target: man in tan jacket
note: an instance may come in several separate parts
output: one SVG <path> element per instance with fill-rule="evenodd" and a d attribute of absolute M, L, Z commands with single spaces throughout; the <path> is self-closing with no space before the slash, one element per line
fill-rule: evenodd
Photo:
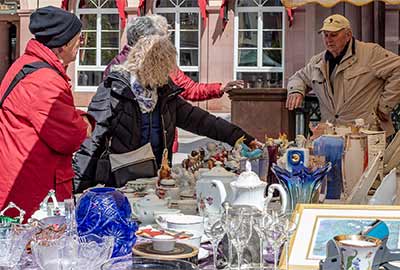
<path fill-rule="evenodd" d="M 375 123 L 376 114 L 381 122 L 381 127 L 387 131 L 387 135 L 391 135 L 394 131 L 390 118 L 390 112 L 400 101 L 400 57 L 376 44 L 358 41 L 353 38 L 350 23 L 344 16 L 336 14 L 328 17 L 323 21 L 323 26 L 320 30 L 326 51 L 312 57 L 309 63 L 290 78 L 287 86 L 288 92 L 286 106 L 290 111 L 301 106 L 305 93 L 309 90 L 313 90 L 319 101 L 322 121 L 328 121 L 335 124 L 346 124 L 351 123 L 358 118 L 362 118 L 369 124 Z"/>

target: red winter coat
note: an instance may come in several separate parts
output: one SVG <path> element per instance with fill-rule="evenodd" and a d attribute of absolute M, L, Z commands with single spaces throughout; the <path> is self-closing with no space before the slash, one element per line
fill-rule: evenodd
<path fill-rule="evenodd" d="M 186 90 L 179 95 L 185 99 L 191 101 L 202 101 L 215 98 L 220 98 L 225 93 L 221 89 L 221 83 L 201 83 L 195 82 L 182 71 L 178 68 L 175 72 L 170 72 L 170 77 L 176 85 L 185 89 Z M 176 128 L 175 133 L 174 142 L 172 150 L 174 153 L 178 152 L 178 132 Z"/>
<path fill-rule="evenodd" d="M 50 64 L 60 72 L 47 68 L 42 68 L 27 76 L 21 81 L 16 86 L 5 100 L 0 111 L 0 209 L 2 209 L 11 201 L 26 211 L 26 218 L 30 217 L 33 212 L 38 209 L 40 203 L 51 188 L 56 190 L 57 199 L 61 201 L 67 198 L 71 197 L 73 172 L 72 167 L 72 155 L 79 147 L 86 137 L 87 124 L 81 116 L 82 112 L 75 110 L 69 78 L 62 64 L 51 50 L 32 38 L 28 43 L 25 52 L 9 69 L 0 86 L 0 97 L 2 97 L 12 80 L 25 64 L 40 61 L 44 61 Z"/>

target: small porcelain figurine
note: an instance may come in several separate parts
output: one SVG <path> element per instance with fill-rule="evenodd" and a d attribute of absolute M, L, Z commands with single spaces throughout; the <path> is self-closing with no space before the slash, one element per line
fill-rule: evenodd
<path fill-rule="evenodd" d="M 263 150 L 259 149 L 258 148 L 253 150 L 248 147 L 244 142 L 245 141 L 245 137 L 243 136 L 237 140 L 235 144 L 236 145 L 240 145 L 241 148 L 240 153 L 242 157 L 245 157 L 251 159 L 255 159 L 260 158 L 263 154 Z"/>
<path fill-rule="evenodd" d="M 161 167 L 159 173 L 159 177 L 160 181 L 163 179 L 171 179 L 171 169 L 168 163 L 168 150 L 166 149 L 165 148 L 163 154 L 162 158 L 162 162 Z"/>
<path fill-rule="evenodd" d="M 305 148 L 306 142 L 307 141 L 305 137 L 303 136 L 305 135 L 298 134 L 297 136 L 296 134 L 295 142 L 296 146 L 300 148 Z"/>
<path fill-rule="evenodd" d="M 188 154 L 188 158 L 182 161 L 182 167 L 193 172 L 197 171 L 198 169 L 202 167 L 203 160 L 202 156 L 204 156 L 204 153 L 202 153 L 199 151 L 193 150 L 189 156 Z"/>
<path fill-rule="evenodd" d="M 209 159 L 214 156 L 217 152 L 217 144 L 213 142 L 209 142 L 209 144 L 208 142 L 206 146 L 207 152 L 206 159 Z"/>
<path fill-rule="evenodd" d="M 173 165 L 171 174 L 172 176 L 176 181 L 176 185 L 182 190 L 194 190 L 194 188 L 196 180 L 193 173 L 189 171 L 184 168 L 179 164 L 174 164 L 176 165 Z"/>
<path fill-rule="evenodd" d="M 334 132 L 333 130 L 332 132 L 333 126 L 331 123 L 327 122 L 325 123 L 319 123 L 315 126 L 312 125 L 312 123 L 310 123 L 309 127 L 312 133 L 312 135 L 310 138 L 310 140 L 314 140 L 321 136 L 325 134 L 333 134 Z"/>

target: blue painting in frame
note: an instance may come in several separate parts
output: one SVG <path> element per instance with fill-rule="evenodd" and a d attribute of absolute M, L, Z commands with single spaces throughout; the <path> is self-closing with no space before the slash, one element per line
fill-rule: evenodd
<path fill-rule="evenodd" d="M 341 218 L 341 219 L 330 217 L 318 217 L 316 223 L 315 233 L 313 234 L 312 245 L 309 253 L 307 257 L 310 259 L 320 259 L 326 257 L 326 243 L 336 235 L 347 234 L 357 234 L 366 229 L 366 227 L 375 221 L 375 219 L 365 219 Z M 400 248 L 399 238 L 400 230 L 400 220 L 389 220 L 381 219 L 386 223 L 389 228 L 390 234 L 388 242 L 388 247 L 391 249 L 395 249 Z"/>

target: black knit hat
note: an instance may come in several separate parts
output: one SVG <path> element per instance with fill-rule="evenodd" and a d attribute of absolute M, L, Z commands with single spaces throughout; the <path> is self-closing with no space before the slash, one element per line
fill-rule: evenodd
<path fill-rule="evenodd" d="M 78 34 L 81 30 L 82 24 L 77 16 L 69 12 L 59 8 L 51 6 L 46 6 L 48 7 L 39 8 L 31 14 L 30 19 L 30 23 L 29 27 L 30 31 L 35 37 L 41 43 L 50 48 L 61 47 L 66 44 Z"/>

